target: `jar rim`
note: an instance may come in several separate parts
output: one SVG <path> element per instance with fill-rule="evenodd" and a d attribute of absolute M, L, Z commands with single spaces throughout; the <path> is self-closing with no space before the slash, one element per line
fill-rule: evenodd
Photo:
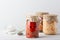
<path fill-rule="evenodd" d="M 57 17 L 59 15 L 53 14 L 48 14 L 46 15 L 42 15 L 45 16 L 53 16 Z"/>

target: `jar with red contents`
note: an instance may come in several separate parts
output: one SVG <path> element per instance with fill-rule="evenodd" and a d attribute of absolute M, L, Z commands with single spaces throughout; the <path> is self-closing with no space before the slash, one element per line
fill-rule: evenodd
<path fill-rule="evenodd" d="M 28 18 L 27 16 L 26 25 L 26 37 L 29 38 L 35 38 L 39 37 L 39 32 L 38 34 L 39 31 L 37 25 L 37 16 L 29 16 Z"/>

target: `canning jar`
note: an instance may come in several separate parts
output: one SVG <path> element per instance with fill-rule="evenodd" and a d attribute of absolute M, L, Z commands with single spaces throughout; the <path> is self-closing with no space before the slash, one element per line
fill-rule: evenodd
<path fill-rule="evenodd" d="M 52 14 L 48 15 L 44 15 L 43 18 L 43 32 L 46 34 L 51 34 L 49 35 L 53 34 L 56 34 L 56 27 L 57 19 L 57 15 L 52 15 L 54 14 L 50 15 Z"/>
<path fill-rule="evenodd" d="M 43 32 L 43 15 L 47 15 L 49 13 L 47 12 L 37 12 L 36 16 L 37 14 L 38 18 L 38 22 L 39 20 L 38 24 L 40 25 L 38 25 L 40 33 L 41 32 Z"/>
<path fill-rule="evenodd" d="M 39 32 L 38 34 L 39 30 L 38 32 L 37 21 L 37 16 L 28 16 L 26 22 L 26 37 L 29 38 L 35 38 L 39 37 Z"/>

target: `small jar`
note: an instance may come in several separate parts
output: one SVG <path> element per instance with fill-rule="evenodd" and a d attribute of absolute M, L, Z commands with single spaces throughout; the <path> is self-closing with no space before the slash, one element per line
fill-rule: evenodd
<path fill-rule="evenodd" d="M 43 32 L 46 34 L 50 34 L 51 35 L 56 34 L 56 27 L 57 19 L 57 15 L 52 15 L 54 14 L 50 15 L 44 15 L 43 18 Z"/>
<path fill-rule="evenodd" d="M 27 16 L 26 25 L 26 37 L 29 38 L 35 38 L 39 37 L 39 35 L 38 30 L 39 32 L 37 25 L 37 17 L 35 16 L 29 16 L 28 18 Z"/>
<path fill-rule="evenodd" d="M 36 14 L 38 17 L 38 23 L 39 31 L 42 32 L 43 32 L 43 15 L 47 15 L 49 13 L 47 12 L 37 12 L 37 14 Z"/>

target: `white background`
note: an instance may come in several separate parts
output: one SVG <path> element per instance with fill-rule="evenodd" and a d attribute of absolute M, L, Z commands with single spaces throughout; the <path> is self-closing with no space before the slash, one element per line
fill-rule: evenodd
<path fill-rule="evenodd" d="M 58 16 L 58 23 L 57 28 L 59 33 L 60 31 L 60 0 L 0 0 L 0 31 L 5 30 L 3 29 L 7 29 L 5 28 L 10 25 L 14 25 L 18 28 L 23 29 L 27 26 L 25 26 L 26 18 L 27 13 L 28 14 L 32 14 L 33 12 L 33 14 L 38 11 L 44 11 L 48 12 L 52 14 L 57 14 Z M 28 39 L 24 36 L 10 35 L 5 34 L 0 32 L 0 40 L 60 40 L 60 33 L 56 35 L 44 35 L 43 33 L 41 34 L 40 32 L 40 38 L 33 39 L 35 38 L 31 39 Z"/>
<path fill-rule="evenodd" d="M 19 26 L 20 28 L 25 28 L 26 26 L 25 26 L 26 18 L 25 17 L 27 14 L 31 14 L 37 12 L 37 11 L 46 11 L 46 12 L 52 13 L 52 14 L 54 13 L 54 14 L 57 14 L 58 15 L 58 19 L 60 19 L 59 17 L 60 17 L 60 0 L 0 0 L 0 30 L 2 30 L 6 28 L 6 26 L 9 26 L 9 25 L 16 25 L 18 29 Z M 56 26 L 60 28 L 59 26 L 59 23 L 58 23 L 58 26 Z M 31 13 L 30 13 L 31 12 Z M 60 22 L 60 21 L 59 21 Z"/>

